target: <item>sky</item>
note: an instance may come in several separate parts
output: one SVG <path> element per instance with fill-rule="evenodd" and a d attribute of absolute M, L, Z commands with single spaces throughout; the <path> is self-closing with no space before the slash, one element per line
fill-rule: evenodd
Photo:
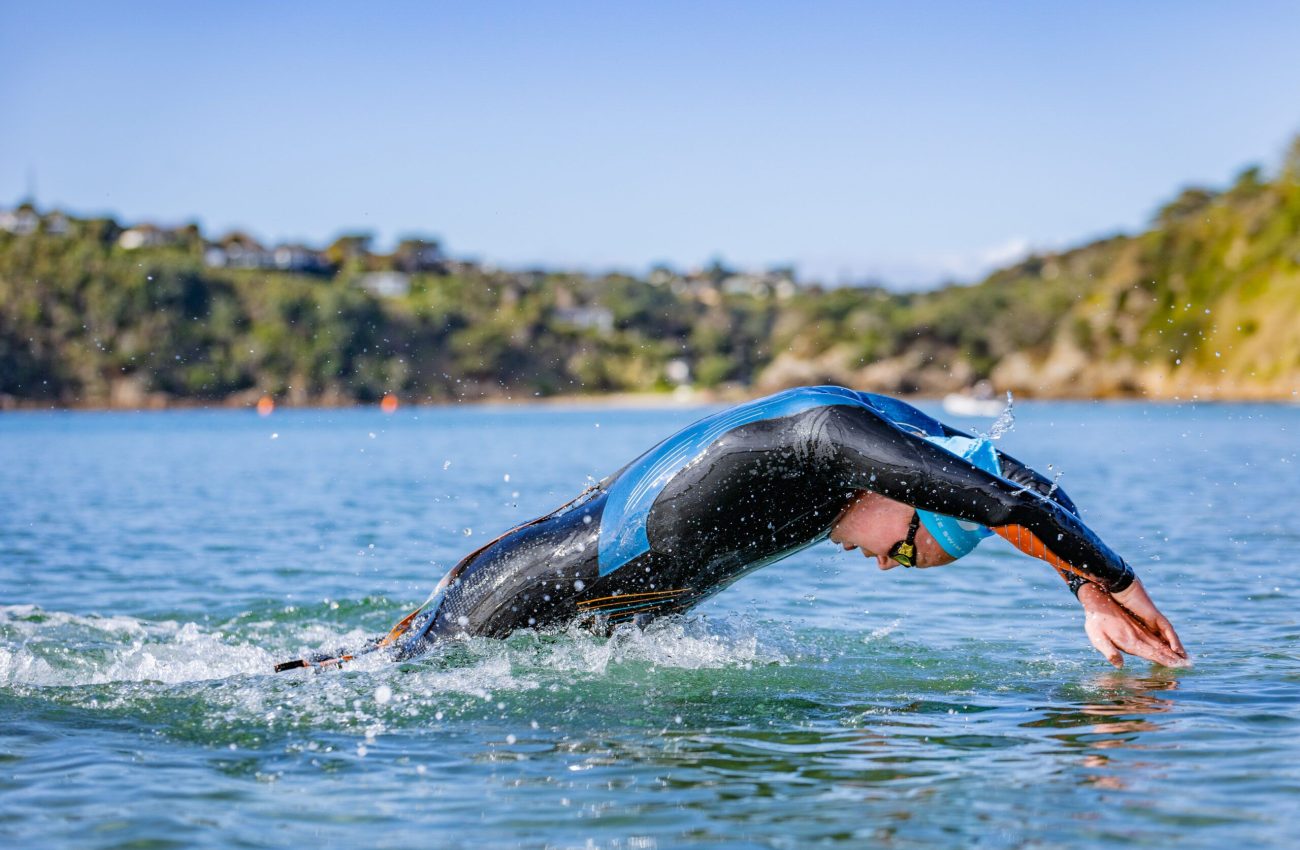
<path fill-rule="evenodd" d="M 1300 4 L 1277 2 L 908 3 L 738 2 L 144 3 L 43 2 L 0 7 L 0 205 L 14 205 L 33 190 L 39 205 L 174 225 L 196 220 L 214 235 L 239 227 L 263 239 L 325 243 L 342 231 L 374 231 L 381 247 L 407 234 L 439 237 L 451 254 L 503 265 L 642 270 L 659 261 L 687 269 L 718 257 L 745 269 L 793 263 L 804 278 L 839 284 L 875 278 L 905 287 L 971 278 L 1033 250 L 1053 250 L 1142 225 L 1186 184 L 1224 186 L 1247 165 L 1275 166 L 1300 126 Z"/>

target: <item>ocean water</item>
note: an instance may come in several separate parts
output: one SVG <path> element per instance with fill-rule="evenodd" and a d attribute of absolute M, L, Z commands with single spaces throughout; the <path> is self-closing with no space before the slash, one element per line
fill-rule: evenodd
<path fill-rule="evenodd" d="M 550 509 L 708 409 L 464 408 L 280 412 L 30 413 L 0 415 L 0 845 L 7 847 L 601 847 L 1295 847 L 1300 837 L 1300 407 L 1024 402 L 1001 447 L 1060 479 L 1093 527 L 1132 562 L 1197 659 L 1193 670 L 1170 671 L 1137 661 L 1115 672 L 1088 646 L 1077 605 L 1051 570 L 993 539 L 960 563 L 941 569 L 883 571 L 826 543 L 751 575 L 687 617 L 601 639 L 579 633 L 471 641 L 438 657 L 397 665 L 373 656 L 336 674 L 271 673 L 275 661 L 354 643 L 388 628 L 463 554 L 511 525 Z"/>

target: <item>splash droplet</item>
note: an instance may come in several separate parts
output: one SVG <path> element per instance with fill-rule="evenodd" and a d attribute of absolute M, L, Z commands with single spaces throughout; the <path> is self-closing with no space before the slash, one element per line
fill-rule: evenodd
<path fill-rule="evenodd" d="M 991 426 L 987 436 L 991 440 L 997 440 L 1013 429 L 1015 421 L 1014 406 L 1014 399 L 1012 394 L 1009 390 L 1006 394 L 1006 405 Z"/>

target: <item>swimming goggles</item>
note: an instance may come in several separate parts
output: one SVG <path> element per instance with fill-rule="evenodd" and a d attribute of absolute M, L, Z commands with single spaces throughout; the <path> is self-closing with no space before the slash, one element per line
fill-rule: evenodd
<path fill-rule="evenodd" d="M 888 556 L 905 567 L 915 567 L 917 563 L 917 551 L 915 543 L 915 539 L 919 528 L 920 520 L 919 514 L 914 510 L 909 526 L 906 538 L 897 542 L 889 551 Z"/>

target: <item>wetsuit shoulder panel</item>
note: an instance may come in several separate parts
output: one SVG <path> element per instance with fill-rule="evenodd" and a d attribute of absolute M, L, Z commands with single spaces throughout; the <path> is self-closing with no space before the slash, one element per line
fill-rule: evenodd
<path fill-rule="evenodd" d="M 868 406 L 861 394 L 841 387 L 819 386 L 795 388 L 725 410 L 696 422 L 670 437 L 628 465 L 610 486 L 601 522 L 599 548 L 600 575 L 607 575 L 650 549 L 646 528 L 647 517 L 656 499 L 670 480 L 727 433 L 756 422 L 786 418 L 814 408 L 831 405 Z"/>

